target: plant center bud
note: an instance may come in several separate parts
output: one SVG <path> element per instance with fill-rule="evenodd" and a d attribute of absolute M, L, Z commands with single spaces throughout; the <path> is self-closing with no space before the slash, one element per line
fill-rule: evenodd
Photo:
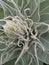
<path fill-rule="evenodd" d="M 16 18 L 13 19 L 15 20 L 6 20 L 6 24 L 3 25 L 4 31 L 7 35 L 15 35 L 19 36 L 20 34 L 20 36 L 24 35 L 27 27 L 26 23 L 27 22 L 20 19 Z M 25 23 L 24 24 L 24 22 L 25 22 Z"/>

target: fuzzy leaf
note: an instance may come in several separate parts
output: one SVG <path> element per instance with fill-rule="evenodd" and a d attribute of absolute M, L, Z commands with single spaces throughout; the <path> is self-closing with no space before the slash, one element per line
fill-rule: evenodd
<path fill-rule="evenodd" d="M 49 0 L 46 0 L 40 4 L 40 18 L 41 16 L 40 22 L 44 22 L 49 23 Z"/>
<path fill-rule="evenodd" d="M 18 15 L 18 16 L 23 17 L 23 15 L 21 14 L 21 12 L 20 12 L 19 8 L 17 6 L 14 1 L 12 2 L 12 1 L 7 1 L 7 0 L 4 0 L 4 1 L 0 0 L 0 4 L 3 9 L 4 12 L 4 17 L 8 17 L 8 16 L 15 16 Z M 16 5 L 16 8 L 15 5 Z M 14 12 L 16 12 L 14 13 Z M 13 2 L 14 2 L 14 3 Z"/>
<path fill-rule="evenodd" d="M 34 0 L 19 0 L 21 1 L 17 0 L 17 2 L 16 2 L 20 9 L 24 16 L 25 14 L 25 17 L 28 17 L 32 19 L 34 20 L 32 21 L 38 22 L 40 18 L 39 10 L 38 6 L 40 6 L 36 4 L 38 3 L 39 5 L 39 1 L 37 0 L 38 1 Z"/>
<path fill-rule="evenodd" d="M 47 64 L 49 64 L 49 53 L 45 52 L 43 52 L 40 48 L 38 51 L 38 56 L 39 60 Z"/>
<path fill-rule="evenodd" d="M 44 0 L 40 0 L 40 2 L 46 1 Z"/>
<path fill-rule="evenodd" d="M 4 0 L 0 0 L 0 4 L 3 9 L 4 13 L 4 17 L 11 16 L 18 16 L 22 18 L 23 16 L 23 18 L 27 18 L 27 17 L 33 20 L 33 22 L 37 22 L 37 24 L 40 20 L 40 22 L 44 22 L 49 23 L 49 1 L 47 0 L 40 0 L 42 1 L 36 0 L 13 0 L 15 1 L 11 0 L 6 0 L 8 1 Z M 40 42 L 39 44 L 36 49 L 35 45 L 34 45 L 31 47 L 30 47 L 29 51 L 28 49 L 29 52 L 23 55 L 21 60 L 21 57 L 20 60 L 17 65 L 28 65 L 28 64 L 32 58 L 32 61 L 30 65 L 36 65 L 34 61 L 31 56 L 30 54 L 30 57 L 28 53 L 30 52 L 33 56 L 34 54 L 35 59 L 36 57 L 36 61 L 38 64 L 38 59 L 43 62 L 48 64 L 49 62 L 49 32 L 47 32 L 48 28 L 47 26 L 42 24 L 41 26 L 40 24 L 40 26 L 36 28 L 38 32 L 38 35 L 37 36 L 41 42 L 44 47 L 44 53 L 43 50 L 41 50 L 40 46 L 39 48 Z M 11 45 L 9 50 L 9 47 L 7 51 L 6 50 L 2 53 L 0 52 L 1 53 L 0 57 L 0 61 L 4 61 L 2 62 L 6 64 L 4 65 L 9 65 L 10 62 L 10 64 L 11 65 L 10 61 L 11 63 L 13 61 L 13 63 L 12 63 L 14 65 L 15 57 L 17 60 L 19 53 L 20 55 L 20 51 L 15 51 L 15 47 L 13 45 L 11 49 Z M 3 34 L 2 36 L 0 36 L 1 37 L 3 38 L 1 39 L 0 40 L 1 41 L 5 42 L 3 43 L 5 44 L 6 43 L 4 39 L 3 41 L 4 36 Z M 0 44 L 0 48 L 4 49 L 3 48 L 3 44 L 1 48 L 1 46 Z M 31 40 L 30 45 L 31 43 L 31 42 L 34 40 Z M 14 48 L 14 50 L 10 50 L 13 49 Z M 3 59 L 2 57 L 3 55 Z M 39 36 L 41 37 L 38 37 Z"/>
<path fill-rule="evenodd" d="M 28 65 L 30 63 L 29 60 L 30 59 L 31 59 L 26 53 L 21 59 L 17 65 Z M 14 64 L 16 60 L 17 59 L 12 59 L 14 60 L 9 61 L 2 65 L 14 65 Z M 33 61 L 32 59 L 32 64 L 30 65 L 35 65 L 34 59 Z M 44 65 L 43 64 L 40 60 L 40 65 Z"/>

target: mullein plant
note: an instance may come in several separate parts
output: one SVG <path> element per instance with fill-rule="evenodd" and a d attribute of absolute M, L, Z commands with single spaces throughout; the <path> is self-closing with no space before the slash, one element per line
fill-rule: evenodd
<path fill-rule="evenodd" d="M 49 10 L 48 12 L 49 7 L 48 5 L 49 1 L 47 0 L 0 0 L 0 65 L 3 65 L 8 62 L 14 59 L 17 59 L 15 60 L 13 65 L 40 65 L 40 62 L 45 62 L 43 63 L 49 64 Z"/>

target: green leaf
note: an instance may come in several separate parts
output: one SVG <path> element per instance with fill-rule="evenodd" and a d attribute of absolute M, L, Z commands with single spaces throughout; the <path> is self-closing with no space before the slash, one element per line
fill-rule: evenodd
<path fill-rule="evenodd" d="M 46 1 L 44 0 L 40 0 L 40 2 Z"/>
<path fill-rule="evenodd" d="M 41 2 L 40 7 L 40 15 L 41 19 L 40 17 L 40 22 L 44 22 L 49 23 L 49 0 L 45 0 L 44 2 Z"/>
<path fill-rule="evenodd" d="M 42 23 L 40 24 L 39 22 L 39 25 L 37 25 L 38 36 L 40 39 L 40 36 L 48 31 L 48 26 L 46 24 Z"/>
<path fill-rule="evenodd" d="M 20 11 L 18 7 L 14 1 L 10 1 L 4 0 L 5 1 L 0 0 L 0 4 L 3 9 L 4 13 L 4 17 L 11 16 L 17 16 L 15 15 L 22 17 L 23 17 L 23 16 Z M 15 5 L 16 5 L 16 6 L 15 7 Z"/>
<path fill-rule="evenodd" d="M 39 60 L 47 64 L 49 64 L 49 32 L 47 32 L 41 36 L 40 39 L 41 42 L 44 47 L 44 52 L 43 50 L 39 48 L 37 49 L 38 51 L 37 52 Z"/>
<path fill-rule="evenodd" d="M 45 48 L 45 49 L 49 51 L 49 32 L 47 32 L 41 36 L 40 39 L 42 43 Z"/>
<path fill-rule="evenodd" d="M 48 53 L 44 51 L 44 53 L 40 48 L 38 51 L 38 56 L 39 60 L 47 64 L 49 64 L 49 54 Z"/>
<path fill-rule="evenodd" d="M 49 32 L 44 33 L 40 38 L 40 42 L 41 41 L 45 49 L 44 53 L 40 48 L 38 51 L 38 55 L 39 59 L 47 64 L 49 64 Z M 45 22 L 49 24 L 49 0 L 44 0 L 46 1 L 41 2 L 40 7 L 40 22 Z M 45 27 L 44 28 L 45 30 Z M 41 28 L 40 27 L 40 29 L 41 29 Z M 42 29 L 43 29 L 43 28 L 42 27 Z"/>
<path fill-rule="evenodd" d="M 40 22 L 44 22 L 49 24 L 49 14 L 42 14 L 41 17 Z"/>
<path fill-rule="evenodd" d="M 20 60 L 18 64 L 16 65 L 28 65 L 30 62 L 31 56 L 30 56 L 27 54 L 25 54 Z M 16 60 L 16 58 L 12 60 L 7 62 L 4 64 L 2 65 L 14 65 L 14 64 Z M 32 62 L 31 65 L 36 65 L 36 64 L 32 58 Z M 44 65 L 43 64 L 40 60 L 40 65 Z"/>
<path fill-rule="evenodd" d="M 1 19 L 5 16 L 2 14 L 4 14 L 3 10 L 0 6 L 0 19 Z"/>
<path fill-rule="evenodd" d="M 17 0 L 16 2 L 19 7 L 21 12 L 22 12 L 23 15 L 25 15 L 25 17 L 29 17 L 29 18 L 33 19 L 34 22 L 38 22 L 40 19 L 39 8 L 38 9 L 39 4 L 37 7 L 37 3 L 40 4 L 38 2 L 40 1 L 30 0 L 19 0 L 21 1 Z"/>
<path fill-rule="evenodd" d="M 49 23 L 48 20 L 49 22 L 49 0 L 41 0 L 39 3 L 39 0 L 13 0 L 15 1 L 11 0 L 7 1 L 5 0 L 1 0 L 0 2 L 0 6 L 1 4 L 2 8 L 0 8 L 1 12 L 3 12 L 2 16 L 1 14 L 1 19 L 3 15 L 4 17 L 9 16 L 18 16 L 23 17 L 23 14 L 26 19 L 27 17 L 31 19 L 35 22 L 40 22 L 38 21 L 43 22 Z M 44 52 L 39 48 L 41 47 L 37 48 L 38 53 L 37 54 L 39 55 L 37 55 L 40 61 L 44 62 L 48 64 L 49 62 L 49 32 L 47 32 L 48 28 L 47 26 L 42 24 L 43 25 L 40 25 L 37 29 L 37 30 L 39 34 L 38 35 L 37 37 L 40 38 L 38 37 L 40 35 L 41 35 L 40 40 L 42 44 L 44 47 Z M 6 50 L 2 53 L 0 52 L 3 57 L 2 59 L 3 63 L 6 63 L 3 65 L 14 65 L 14 63 L 18 57 L 20 53 L 20 49 L 19 51 L 14 51 L 18 49 L 15 49 L 14 45 L 13 47 L 9 49 L 9 47 L 7 51 Z M 33 60 L 31 55 L 28 55 L 27 53 L 25 54 L 24 54 L 20 60 L 17 65 L 28 65 L 29 64 L 31 59 L 32 59 L 32 63 L 29 65 L 36 65 L 35 61 Z M 34 46 L 28 50 L 31 54 L 35 56 L 34 47 Z M 0 40 L 0 41 L 4 41 L 5 43 L 5 40 L 3 40 L 5 38 L 4 35 L 0 36 L 0 38 L 2 37 L 3 38 L 1 39 Z M 0 48 L 3 48 L 5 46 L 3 45 L 1 46 L 0 44 Z M 13 49 L 12 51 L 10 50 Z M 40 4 L 40 8 L 39 6 Z M 37 62 L 37 59 L 36 60 Z"/>

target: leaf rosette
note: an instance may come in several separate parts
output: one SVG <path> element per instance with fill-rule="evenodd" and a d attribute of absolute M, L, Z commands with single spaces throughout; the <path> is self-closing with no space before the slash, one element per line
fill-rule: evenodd
<path fill-rule="evenodd" d="M 48 13 L 48 7 L 47 7 L 49 4 L 45 5 L 44 4 L 49 2 L 49 1 L 43 0 L 39 1 L 41 0 L 0 0 L 0 9 L 1 13 L 0 14 L 3 13 L 1 18 L 0 19 L 0 24 L 1 22 L 0 29 L 0 64 L 8 64 L 5 62 L 13 61 L 11 60 L 16 59 L 13 63 L 16 65 L 38 65 L 40 64 L 40 60 L 41 61 L 48 64 L 49 62 L 49 28 L 48 19 L 49 19 L 48 17 L 49 13 L 48 15 L 49 11 Z"/>

